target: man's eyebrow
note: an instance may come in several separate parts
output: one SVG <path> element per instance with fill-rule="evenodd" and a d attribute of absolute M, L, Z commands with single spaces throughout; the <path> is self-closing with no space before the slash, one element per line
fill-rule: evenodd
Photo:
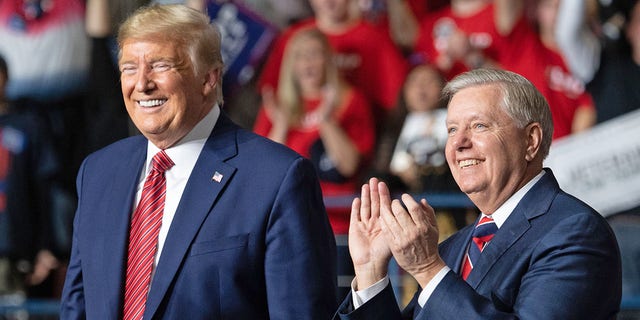
<path fill-rule="evenodd" d="M 118 65 L 129 64 L 134 64 L 133 60 L 119 60 L 118 63 Z"/>
<path fill-rule="evenodd" d="M 175 64 L 177 60 L 175 58 L 165 57 L 156 57 L 158 58 L 153 58 L 149 60 L 149 63 L 152 64 L 158 62 L 164 62 L 171 63 Z"/>

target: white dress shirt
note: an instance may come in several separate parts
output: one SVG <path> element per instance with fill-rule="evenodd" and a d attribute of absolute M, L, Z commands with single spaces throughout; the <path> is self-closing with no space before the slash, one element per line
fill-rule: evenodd
<path fill-rule="evenodd" d="M 166 182 L 166 193 L 164 210 L 161 227 L 159 232 L 158 245 L 154 262 L 154 270 L 159 260 L 162 250 L 165 241 L 183 192 L 193 169 L 206 141 L 211 133 L 220 115 L 220 109 L 216 104 L 209 113 L 183 138 L 175 145 L 165 150 L 170 159 L 174 162 L 174 166 L 165 172 Z M 140 175 L 136 193 L 135 206 L 137 206 L 140 200 L 145 180 L 151 169 L 150 163 L 155 154 L 161 150 L 149 141 L 147 151 L 147 156 L 144 167 Z"/>
<path fill-rule="evenodd" d="M 509 198 L 491 215 L 498 229 L 503 225 L 506 220 L 524 196 L 540 179 L 546 172 L 543 170 Z M 389 281 L 388 275 L 386 277 L 367 288 L 357 291 L 355 289 L 355 278 L 352 284 L 352 291 L 353 303 L 355 310 L 378 294 L 388 285 Z M 431 295 L 442 280 L 451 269 L 445 265 L 423 289 L 418 298 L 418 304 L 423 308 Z"/>

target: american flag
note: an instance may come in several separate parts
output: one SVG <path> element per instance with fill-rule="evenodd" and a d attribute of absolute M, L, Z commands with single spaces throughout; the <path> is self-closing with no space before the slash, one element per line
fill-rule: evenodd
<path fill-rule="evenodd" d="M 216 171 L 213 176 L 212 179 L 214 181 L 218 182 L 218 183 L 222 181 L 223 175 Z"/>

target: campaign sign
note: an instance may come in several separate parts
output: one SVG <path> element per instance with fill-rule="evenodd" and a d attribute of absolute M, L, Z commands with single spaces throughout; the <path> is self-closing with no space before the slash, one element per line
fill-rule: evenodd
<path fill-rule="evenodd" d="M 549 156 L 545 162 L 545 166 L 550 167 L 556 176 L 561 187 L 567 192 L 587 203 L 603 215 L 607 216 L 640 206 L 640 109 L 605 122 L 596 126 L 589 131 L 569 136 L 553 142 Z"/>

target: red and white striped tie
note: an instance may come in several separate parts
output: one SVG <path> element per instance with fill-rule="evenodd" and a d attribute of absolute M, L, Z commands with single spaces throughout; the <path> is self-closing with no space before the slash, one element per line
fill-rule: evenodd
<path fill-rule="evenodd" d="M 123 320 L 142 319 L 149 289 L 154 260 L 157 249 L 158 236 L 161 225 L 165 202 L 166 186 L 165 171 L 175 165 L 163 149 L 152 158 L 152 168 L 145 181 L 140 201 L 133 215 L 130 228 L 125 290 Z"/>
<path fill-rule="evenodd" d="M 495 233 L 498 229 L 492 217 L 488 216 L 485 216 L 480 219 L 473 232 L 472 237 L 472 241 L 469 246 L 468 251 L 463 262 L 462 271 L 462 277 L 466 280 L 473 267 L 479 258 L 481 253 L 485 247 L 492 239 Z"/>

